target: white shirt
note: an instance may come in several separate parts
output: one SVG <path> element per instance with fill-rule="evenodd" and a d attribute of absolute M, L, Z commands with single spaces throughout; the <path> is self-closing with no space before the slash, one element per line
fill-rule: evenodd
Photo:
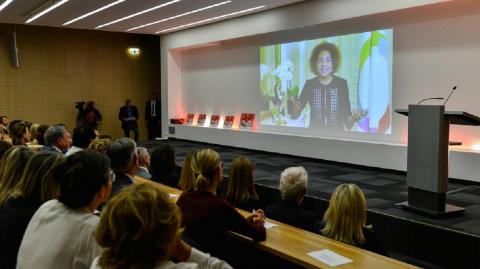
<path fill-rule="evenodd" d="M 57 200 L 50 200 L 42 205 L 33 216 L 27 228 L 22 241 L 17 258 L 17 269 L 29 269 L 33 268 L 42 269 L 84 269 L 89 268 L 94 258 L 100 254 L 101 249 L 97 244 L 95 240 L 94 233 L 99 221 L 98 217 L 87 211 L 82 209 L 74 210 L 68 208 L 63 204 Z"/>
<path fill-rule="evenodd" d="M 175 263 L 171 261 L 163 261 L 157 264 L 154 269 L 211 269 L 231 269 L 232 267 L 225 262 L 200 251 L 194 248 L 193 247 L 189 259 L 185 262 Z M 98 264 L 98 256 L 93 262 L 90 269 L 102 269 Z"/>
<path fill-rule="evenodd" d="M 73 154 L 83 150 L 84 149 L 74 146 L 73 146 L 66 152 L 65 156 L 67 157 Z"/>
<path fill-rule="evenodd" d="M 151 116 L 154 117 L 156 116 L 156 100 L 151 100 Z"/>

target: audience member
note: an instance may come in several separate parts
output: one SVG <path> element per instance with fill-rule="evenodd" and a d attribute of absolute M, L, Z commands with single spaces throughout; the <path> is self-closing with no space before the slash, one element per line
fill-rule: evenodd
<path fill-rule="evenodd" d="M 0 134 L 8 134 L 8 129 L 7 129 L 9 122 L 9 120 L 7 116 L 0 116 Z"/>
<path fill-rule="evenodd" d="M 5 153 L 0 160 L 0 206 L 4 204 L 4 203 L 11 194 L 14 189 L 17 185 L 22 175 L 24 168 L 29 160 L 34 154 L 32 150 L 25 146 L 17 146 L 9 149 Z"/>
<path fill-rule="evenodd" d="M 158 147 L 154 148 L 151 155 L 150 164 L 151 179 L 154 181 L 173 187 L 177 187 L 180 178 L 179 173 L 179 169 L 176 165 L 174 149 L 170 145 L 163 144 Z"/>
<path fill-rule="evenodd" d="M 15 122 L 14 124 L 13 120 L 9 127 L 9 133 L 11 137 L 13 146 L 22 145 L 26 145 L 30 140 L 30 133 L 29 128 L 27 122 L 23 121 Z"/>
<path fill-rule="evenodd" d="M 134 183 L 134 177 L 138 168 L 138 159 L 136 151 L 136 144 L 132 139 L 128 138 L 121 138 L 116 140 L 110 144 L 107 150 L 107 154 L 110 158 L 111 162 L 111 166 L 115 173 L 116 179 L 113 185 L 112 192 L 112 196 L 119 192 L 122 188 L 126 186 Z"/>
<path fill-rule="evenodd" d="M 108 148 L 112 141 L 111 139 L 98 139 L 100 140 L 96 140 L 92 141 L 88 147 L 88 149 L 92 150 L 105 154 L 107 154 Z"/>
<path fill-rule="evenodd" d="M 34 136 L 33 144 L 44 145 L 45 145 L 45 141 L 44 136 L 46 131 L 49 127 L 49 125 L 45 124 L 41 124 L 37 129 L 37 133 L 35 137 Z"/>
<path fill-rule="evenodd" d="M 29 268 L 71 268 L 80 269 L 89 268 L 94 258 L 100 254 L 101 249 L 95 241 L 94 233 L 99 221 L 98 217 L 93 214 L 98 205 L 108 199 L 112 186 L 113 174 L 109 170 L 109 159 L 104 155 L 93 151 L 85 150 L 72 155 L 66 158 L 65 162 L 59 165 L 55 174 L 56 179 L 60 181 L 60 195 L 58 199 L 51 200 L 45 203 L 36 211 L 26 229 L 19 251 L 17 259 L 17 269 Z"/>
<path fill-rule="evenodd" d="M 140 268 L 144 269 L 177 268 L 231 268 L 228 264 L 191 247 L 180 240 L 181 229 L 180 231 L 181 213 L 177 206 L 169 199 L 168 195 L 159 190 L 149 183 L 138 184 L 126 188 L 112 198 L 102 213 L 96 236 L 97 242 L 104 250 L 101 255 L 94 260 L 91 269 L 103 269 L 112 268 L 121 269 Z M 180 263 L 174 263 L 169 259 L 173 255 Z"/>
<path fill-rule="evenodd" d="M 9 149 L 13 147 L 14 146 L 10 143 L 6 141 L 0 140 L 0 159 L 4 154 L 5 152 L 9 150 Z"/>
<path fill-rule="evenodd" d="M 186 191 L 193 190 L 194 188 L 194 180 L 192 166 L 192 160 L 195 155 L 196 152 L 189 152 L 186 156 L 184 160 L 183 167 L 182 167 L 180 179 L 178 184 L 178 188 L 185 192 Z"/>
<path fill-rule="evenodd" d="M 223 197 L 229 202 L 236 207 L 249 211 L 261 208 L 259 198 L 256 192 L 254 183 L 253 182 L 253 174 L 255 167 L 253 163 L 247 158 L 239 157 L 234 160 L 231 164 L 229 171 L 229 176 L 227 186 L 223 193 Z"/>
<path fill-rule="evenodd" d="M 287 224 L 311 231 L 315 231 L 315 226 L 318 220 L 316 215 L 312 212 L 306 210 L 301 207 L 307 189 L 308 175 L 304 167 L 291 167 L 286 169 L 281 173 L 280 180 L 280 190 L 282 199 L 277 203 L 266 208 L 265 212 L 267 217 L 283 222 Z"/>
<path fill-rule="evenodd" d="M 327 237 L 349 244 L 354 245 L 379 254 L 388 256 L 380 241 L 379 237 L 375 234 L 371 226 L 366 226 L 366 200 L 362 191 L 356 184 L 340 184 L 335 190 L 330 200 L 329 206 L 324 215 L 323 220 L 319 228 L 321 234 Z"/>
<path fill-rule="evenodd" d="M 36 144 L 36 139 L 38 132 L 38 127 L 40 127 L 40 125 L 38 124 L 32 124 L 29 131 L 30 131 L 30 139 L 29 143 L 32 144 Z"/>
<path fill-rule="evenodd" d="M 24 233 L 29 222 L 36 210 L 46 201 L 57 198 L 59 194 L 59 183 L 53 177 L 53 172 L 56 167 L 63 159 L 62 155 L 50 153 L 41 153 L 35 155 L 30 159 L 25 167 L 22 177 L 10 196 L 0 208 L 0 239 L 0 268 L 5 269 L 14 269 L 16 265 L 17 255 Z"/>
<path fill-rule="evenodd" d="M 150 165 L 150 157 L 149 153 L 147 149 L 143 147 L 137 147 L 138 163 L 137 177 L 138 176 L 147 179 L 151 179 L 151 175 L 148 169 L 149 169 Z"/>
<path fill-rule="evenodd" d="M 97 138 L 97 133 L 95 129 L 90 125 L 82 125 L 84 126 L 76 127 L 73 132 L 72 143 L 72 147 L 69 149 L 65 155 L 68 156 L 75 153 L 87 148 L 88 148 L 89 144 Z"/>
<path fill-rule="evenodd" d="M 217 186 L 223 180 L 222 163 L 218 153 L 210 149 L 205 149 L 196 153 L 192 161 L 192 168 L 194 172 L 194 191 L 185 192 L 180 196 L 177 202 L 183 214 L 183 224 L 185 227 L 185 236 L 197 244 L 202 251 L 206 251 L 218 257 L 232 257 L 232 253 L 225 245 L 227 239 L 225 233 L 227 231 L 233 231 L 259 241 L 266 239 L 266 232 L 263 226 L 265 216 L 262 210 L 255 211 L 246 218 L 239 214 L 233 206 L 216 195 Z"/>
<path fill-rule="evenodd" d="M 60 154 L 64 154 L 70 147 L 72 142 L 71 140 L 71 136 L 67 129 L 64 125 L 57 124 L 49 127 L 46 131 L 44 136 L 45 140 L 45 144 L 39 152 L 54 152 Z"/>

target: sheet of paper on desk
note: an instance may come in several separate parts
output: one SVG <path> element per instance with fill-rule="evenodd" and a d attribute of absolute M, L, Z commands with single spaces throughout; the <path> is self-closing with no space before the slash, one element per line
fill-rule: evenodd
<path fill-rule="evenodd" d="M 177 194 L 174 194 L 170 193 L 169 196 L 169 198 L 176 198 L 180 195 Z"/>
<path fill-rule="evenodd" d="M 269 229 L 277 226 L 279 225 L 266 221 L 265 220 L 264 225 L 265 229 Z"/>
<path fill-rule="evenodd" d="M 326 249 L 323 250 L 310 252 L 306 254 L 332 267 L 344 264 L 350 263 L 353 261 L 330 250 Z"/>

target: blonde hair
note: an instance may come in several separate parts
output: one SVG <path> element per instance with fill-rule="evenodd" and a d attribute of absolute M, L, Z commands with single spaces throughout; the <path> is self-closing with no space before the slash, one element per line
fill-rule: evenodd
<path fill-rule="evenodd" d="M 109 145 L 113 142 L 109 139 L 98 139 L 100 140 L 95 140 L 90 143 L 88 147 L 88 149 L 92 150 L 105 154 L 107 154 L 107 152 Z"/>
<path fill-rule="evenodd" d="M 147 181 L 146 183 L 132 185 L 124 189 L 112 198 L 102 212 L 96 235 L 96 240 L 100 246 L 105 248 L 100 257 L 99 264 L 103 269 L 133 269 L 154 268 L 158 262 L 169 258 L 181 234 L 180 226 L 181 222 L 181 213 L 176 204 L 170 200 L 169 196 Z"/>
<path fill-rule="evenodd" d="M 363 229 L 366 224 L 366 200 L 362 191 L 356 184 L 342 184 L 337 187 L 332 195 L 329 206 L 324 215 L 323 220 L 325 227 L 320 231 L 324 236 L 343 242 L 354 245 L 365 243 L 365 238 L 363 233 Z"/>
<path fill-rule="evenodd" d="M 9 197 L 12 193 L 13 189 L 17 186 L 18 182 L 22 175 L 24 168 L 28 161 L 35 153 L 26 146 L 17 146 L 11 148 L 4 154 L 0 160 L 0 205 L 2 205 Z"/>
<path fill-rule="evenodd" d="M 14 190 L 12 196 L 19 197 L 28 197 L 33 198 L 41 202 L 44 202 L 53 199 L 58 198 L 60 191 L 60 184 L 54 177 L 54 173 L 57 166 L 59 164 L 65 159 L 62 155 L 53 153 L 46 152 L 44 153 L 38 153 L 29 160 L 25 167 L 25 169 L 20 180 Z"/>
<path fill-rule="evenodd" d="M 32 124 L 30 127 L 30 142 L 34 143 L 33 142 L 37 139 L 36 138 L 38 131 L 38 127 L 40 127 L 40 124 Z"/>
<path fill-rule="evenodd" d="M 256 192 L 255 187 L 253 183 L 253 172 L 255 169 L 254 165 L 249 159 L 242 157 L 234 159 L 230 167 L 229 172 L 228 184 L 224 195 L 225 199 L 236 202 L 241 203 L 248 201 L 250 199 L 258 199 L 258 196 Z"/>
<path fill-rule="evenodd" d="M 194 175 L 194 189 L 200 191 L 207 191 L 208 189 L 214 182 L 215 173 L 217 172 L 221 164 L 220 156 L 217 152 L 211 149 L 202 149 L 196 153 L 192 161 L 192 168 Z"/>
<path fill-rule="evenodd" d="M 179 188 L 183 190 L 184 191 L 188 190 L 192 190 L 194 187 L 194 179 L 192 167 L 192 160 L 195 155 L 195 152 L 190 152 L 186 155 L 181 172 L 181 176 L 178 184 Z"/>

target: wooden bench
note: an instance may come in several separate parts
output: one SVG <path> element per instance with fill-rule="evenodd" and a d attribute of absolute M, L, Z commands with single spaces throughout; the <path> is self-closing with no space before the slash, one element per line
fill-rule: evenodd
<path fill-rule="evenodd" d="M 264 251 L 272 254 L 278 257 L 306 268 L 333 268 L 322 262 L 311 257 L 307 253 L 324 249 L 328 249 L 353 261 L 353 262 L 339 266 L 341 268 L 387 268 L 391 269 L 400 268 L 419 268 L 414 266 L 359 248 L 340 242 L 273 220 L 267 218 L 268 222 L 279 225 L 267 230 L 267 240 L 260 242 L 255 242 L 241 235 L 231 232 L 232 236 L 246 242 L 252 243 L 252 246 Z M 137 177 L 135 179 L 137 183 L 149 181 L 166 193 L 172 195 L 172 199 L 176 200 L 181 193 L 178 189 L 170 187 L 148 180 Z M 245 216 L 250 213 L 243 210 L 237 209 L 239 213 Z"/>

